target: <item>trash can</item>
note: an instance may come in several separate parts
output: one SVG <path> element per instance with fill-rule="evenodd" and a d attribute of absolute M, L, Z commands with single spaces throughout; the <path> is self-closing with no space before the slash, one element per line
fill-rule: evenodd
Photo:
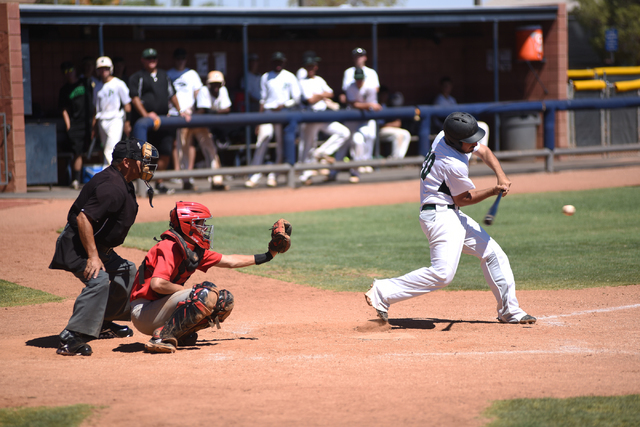
<path fill-rule="evenodd" d="M 539 112 L 518 112 L 516 113 L 509 113 L 501 115 L 501 138 L 500 142 L 502 151 L 512 151 L 531 150 L 536 149 L 537 133 L 537 127 L 541 122 Z M 529 158 L 520 158 L 514 160 L 525 161 L 532 161 L 534 157 Z"/>

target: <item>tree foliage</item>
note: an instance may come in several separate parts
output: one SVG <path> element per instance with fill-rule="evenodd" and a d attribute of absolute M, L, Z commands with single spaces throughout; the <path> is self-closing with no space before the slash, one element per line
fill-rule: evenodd
<path fill-rule="evenodd" d="M 640 3 L 636 0 L 578 0 L 580 6 L 572 12 L 589 35 L 592 46 L 603 58 L 608 58 L 609 54 L 605 48 L 605 29 L 610 28 L 616 28 L 618 32 L 618 50 L 615 54 L 615 65 L 640 65 Z"/>
<path fill-rule="evenodd" d="M 404 0 L 289 0 L 289 6 L 320 7 L 336 7 L 345 5 L 349 5 L 355 7 L 378 7 L 382 6 L 387 7 L 404 4 Z"/>

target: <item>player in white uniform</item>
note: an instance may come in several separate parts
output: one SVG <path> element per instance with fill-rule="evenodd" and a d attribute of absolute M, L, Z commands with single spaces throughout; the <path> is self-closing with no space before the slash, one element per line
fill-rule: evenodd
<path fill-rule="evenodd" d="M 339 122 L 319 122 L 317 123 L 305 123 L 302 142 L 299 146 L 299 157 L 300 161 L 308 163 L 326 158 L 334 153 L 347 142 L 351 134 L 348 128 Z M 320 58 L 308 55 L 305 59 L 305 69 L 307 77 L 300 81 L 302 96 L 314 112 L 327 110 L 327 99 L 331 99 L 335 95 L 324 79 L 316 74 Z M 331 136 L 320 147 L 316 148 L 318 132 L 322 131 Z M 300 181 L 306 184 L 311 184 L 312 171 L 304 171 L 300 176 Z"/>
<path fill-rule="evenodd" d="M 187 57 L 186 49 L 178 48 L 173 52 L 174 63 L 174 67 L 166 72 L 172 82 L 176 91 L 176 95 L 180 108 L 180 112 L 172 104 L 169 110 L 169 116 L 178 116 L 182 113 L 193 114 L 195 100 L 199 90 L 204 86 L 198 74 L 195 70 L 186 67 Z M 177 170 L 191 170 L 194 168 L 195 156 L 195 147 L 192 146 L 191 141 L 196 134 L 209 131 L 205 128 L 181 128 L 176 130 L 176 142 L 173 154 L 174 168 Z M 193 179 L 183 178 L 183 188 L 186 190 L 195 189 L 193 183 Z"/>
<path fill-rule="evenodd" d="M 96 62 L 96 69 L 100 78 L 93 90 L 94 107 L 96 112 L 95 118 L 98 131 L 103 147 L 104 159 L 103 168 L 107 167 L 111 164 L 112 158 L 112 153 L 115 146 L 122 138 L 126 114 L 131 112 L 131 100 L 128 87 L 123 81 L 112 75 L 113 71 L 113 63 L 109 57 L 99 57 Z"/>
<path fill-rule="evenodd" d="M 502 323 L 535 324 L 536 318 L 529 315 L 521 309 L 515 294 L 515 282 L 508 258 L 501 248 L 477 222 L 460 211 L 459 207 L 475 204 L 501 192 L 506 195 L 510 189 L 511 183 L 490 149 L 478 142 L 484 135 L 475 118 L 468 113 L 454 112 L 445 119 L 444 130 L 437 135 L 423 164 L 421 172 L 421 204 L 420 221 L 422 229 L 430 243 L 431 268 L 424 267 L 399 277 L 374 281 L 371 288 L 365 295 L 366 302 L 375 308 L 380 319 L 388 322 L 388 309 L 392 304 L 443 288 L 452 282 L 458 266 L 461 253 L 470 254 L 480 259 L 485 278 L 491 289 L 497 302 L 498 320 Z M 469 177 L 469 159 L 474 151 L 494 172 L 498 180 L 495 186 L 477 190 Z"/>
<path fill-rule="evenodd" d="M 282 52 L 275 52 L 272 56 L 273 70 L 266 73 L 261 77 L 261 89 L 260 112 L 273 113 L 300 105 L 301 95 L 299 83 L 295 75 L 283 68 L 286 58 Z M 258 127 L 257 144 L 251 164 L 256 165 L 262 165 L 268 148 L 268 144 L 275 134 L 276 144 L 276 158 L 275 163 L 281 163 L 283 159 L 283 137 L 281 124 L 262 124 Z M 246 187 L 255 187 L 263 174 L 259 173 L 251 175 L 245 183 Z M 271 187 L 277 186 L 276 173 L 269 173 L 266 184 Z"/>
<path fill-rule="evenodd" d="M 355 48 L 352 52 L 352 57 L 354 62 L 354 66 L 349 68 L 344 71 L 343 76 L 342 89 L 345 93 L 349 86 L 355 81 L 354 74 L 356 69 L 359 68 L 363 70 L 366 82 L 366 84 L 372 86 L 378 91 L 380 86 L 378 74 L 375 70 L 366 66 L 365 64 L 367 60 L 367 53 L 365 49 L 361 48 Z"/>
<path fill-rule="evenodd" d="M 196 101 L 196 105 L 197 113 L 221 114 L 225 114 L 229 113 L 232 105 L 227 88 L 224 86 L 225 82 L 222 72 L 215 70 L 208 73 L 206 84 L 198 93 Z M 214 141 L 209 129 L 203 128 L 197 128 L 202 130 L 194 134 L 197 140 L 205 158 L 205 162 L 213 169 L 217 169 L 221 166 L 220 161 Z M 212 180 L 211 188 L 214 190 L 229 190 L 228 186 L 224 184 L 224 180 L 222 175 L 215 175 Z"/>

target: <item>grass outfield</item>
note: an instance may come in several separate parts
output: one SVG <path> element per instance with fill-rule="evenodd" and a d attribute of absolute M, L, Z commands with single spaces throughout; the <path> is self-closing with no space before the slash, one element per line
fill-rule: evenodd
<path fill-rule="evenodd" d="M 0 409 L 0 426 L 25 427 L 32 427 L 36 426 L 49 427 L 67 427 L 80 426 L 86 418 L 92 414 L 94 407 L 89 405 L 80 404 L 76 405 L 61 407 L 39 407 L 17 408 L 6 408 Z"/>
<path fill-rule="evenodd" d="M 495 419 L 486 426 L 488 427 L 508 427 L 512 426 L 525 427 L 587 427 L 591 426 L 606 427 L 635 427 L 640 425 L 640 395 L 601 397 L 595 396 L 560 399 L 545 398 L 539 399 L 519 399 L 494 402 L 484 413 L 486 417 Z"/>
<path fill-rule="evenodd" d="M 639 284 L 637 261 L 640 257 L 640 223 L 637 218 L 640 210 L 640 187 L 628 187 L 585 191 L 510 195 L 502 200 L 494 225 L 487 229 L 509 256 L 518 289 L 575 289 L 591 287 Z M 421 230 L 418 220 L 418 203 L 255 216 L 215 217 L 212 249 L 225 254 L 252 254 L 266 251 L 270 225 L 282 215 L 293 224 L 292 249 L 269 263 L 240 270 L 248 273 L 321 288 L 342 291 L 362 291 L 368 289 L 373 278 L 394 277 L 430 264 L 428 242 Z M 463 254 L 456 277 L 447 290 L 488 290 L 477 259 Z M 125 245 L 147 250 L 155 244 L 153 237 L 158 236 L 168 227 L 168 221 L 154 223 L 134 224 Z M 464 212 L 480 222 L 495 198 L 491 198 L 479 204 L 463 208 Z M 562 214 L 562 205 L 573 204 L 578 211 L 571 218 Z"/>
<path fill-rule="evenodd" d="M 0 279 L 0 307 L 28 305 L 63 301 L 64 298 L 38 290 L 22 286 L 6 281 Z"/>

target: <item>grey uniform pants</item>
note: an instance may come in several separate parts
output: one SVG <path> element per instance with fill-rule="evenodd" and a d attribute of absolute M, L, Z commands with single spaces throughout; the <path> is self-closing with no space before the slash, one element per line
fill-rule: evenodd
<path fill-rule="evenodd" d="M 137 268 L 133 263 L 122 258 L 112 250 L 108 255 L 100 253 L 106 271 L 100 270 L 97 278 L 84 279 L 83 271 L 74 272 L 74 275 L 84 283 L 85 287 L 75 301 L 73 313 L 65 329 L 98 338 L 99 334 L 104 321 L 123 320 L 130 321 L 130 305 L 129 300 Z"/>

